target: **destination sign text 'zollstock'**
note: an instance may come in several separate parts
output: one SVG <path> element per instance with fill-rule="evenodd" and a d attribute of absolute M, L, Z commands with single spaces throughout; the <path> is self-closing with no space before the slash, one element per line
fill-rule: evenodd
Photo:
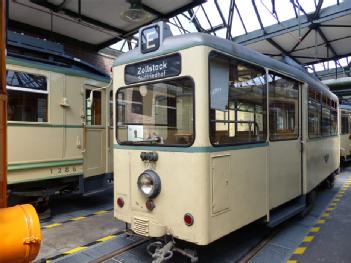
<path fill-rule="evenodd" d="M 179 75 L 181 71 L 181 59 L 179 54 L 176 54 L 165 57 L 163 57 L 148 61 L 138 63 L 125 66 L 125 80 L 126 84 L 129 84 L 158 79 L 175 76 Z"/>

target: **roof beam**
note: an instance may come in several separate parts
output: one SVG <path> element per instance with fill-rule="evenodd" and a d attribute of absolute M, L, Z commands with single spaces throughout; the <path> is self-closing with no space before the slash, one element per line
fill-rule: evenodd
<path fill-rule="evenodd" d="M 294 0 L 290 0 L 291 5 L 292 4 L 294 11 L 296 19 L 297 17 L 298 19 L 298 13 L 296 9 L 296 4 L 295 6 Z"/>
<path fill-rule="evenodd" d="M 315 29 L 322 38 L 324 42 L 325 42 L 328 49 L 331 49 L 329 50 L 333 53 L 333 58 L 330 58 L 333 59 L 335 57 L 337 57 L 337 54 L 335 50 L 332 46 L 331 44 L 321 29 L 317 26 Z"/>
<path fill-rule="evenodd" d="M 209 18 L 202 4 L 200 6 L 206 18 L 206 19 L 208 22 L 210 26 L 211 30 L 212 31 L 214 35 L 216 35 L 215 31 Z"/>
<path fill-rule="evenodd" d="M 48 9 L 55 13 L 61 12 L 68 16 L 69 16 L 76 19 L 80 19 L 80 20 L 99 27 L 121 35 L 126 34 L 127 32 L 123 30 L 113 26 L 92 18 L 72 11 L 63 7 L 59 8 L 59 5 L 55 5 L 50 3 L 45 0 L 30 0 L 31 2 Z"/>
<path fill-rule="evenodd" d="M 203 32 L 204 30 L 201 25 L 199 21 L 196 16 L 196 15 L 192 9 L 190 9 L 189 8 L 188 13 L 190 17 L 190 18 L 189 22 L 190 20 L 194 25 L 198 32 Z"/>
<path fill-rule="evenodd" d="M 316 9 L 314 13 L 309 19 L 310 22 L 311 20 L 311 22 L 319 18 L 320 12 L 323 2 L 323 0 L 319 0 L 318 5 L 317 3 Z"/>
<path fill-rule="evenodd" d="M 344 25 L 339 24 L 341 25 L 337 24 L 331 24 L 327 25 L 329 24 L 323 24 L 325 25 L 320 25 L 320 27 L 334 27 L 347 28 L 351 28 L 351 25 L 343 24 Z"/>
<path fill-rule="evenodd" d="M 146 11 L 153 15 L 157 16 L 158 17 L 162 17 L 165 15 L 156 10 L 142 3 L 142 8 Z"/>
<path fill-rule="evenodd" d="M 251 0 L 252 4 L 253 5 L 256 16 L 261 28 L 264 32 L 265 34 L 265 30 L 260 16 L 258 9 L 256 5 L 255 0 Z"/>
<path fill-rule="evenodd" d="M 123 38 L 127 38 L 132 35 L 140 28 L 156 21 L 161 20 L 159 19 L 166 20 L 184 12 L 186 12 L 190 10 L 192 11 L 192 7 L 193 8 L 207 1 L 205 0 L 193 0 L 193 1 L 186 5 L 180 8 L 169 13 L 165 14 L 161 17 L 158 17 L 150 21 L 138 26 L 138 27 L 123 35 Z M 190 17 L 192 16 L 189 13 Z M 186 17 L 186 16 L 187 15 L 183 16 Z M 201 32 L 203 31 L 198 31 Z"/>
<path fill-rule="evenodd" d="M 22 31 L 24 33 L 28 33 L 29 35 L 33 35 L 48 39 L 54 40 L 62 42 L 66 42 L 73 43 L 80 46 L 85 48 L 85 49 L 94 51 L 96 47 L 95 45 L 70 37 L 57 33 L 33 26 L 20 22 L 10 19 L 8 21 L 8 26 L 10 30 L 18 31 Z"/>
<path fill-rule="evenodd" d="M 231 0 L 230 3 L 228 18 L 228 21 L 226 35 L 226 39 L 227 39 L 231 40 L 232 38 L 231 29 L 232 31 L 232 25 L 234 14 L 235 0 Z"/>
<path fill-rule="evenodd" d="M 244 29 L 246 35 L 247 33 L 248 35 L 248 32 L 245 25 L 240 12 L 236 4 L 235 5 L 235 9 L 236 9 L 240 20 Z"/>
<path fill-rule="evenodd" d="M 290 53 L 291 53 L 296 50 L 296 49 L 300 44 L 309 34 L 312 30 L 312 28 L 309 28 L 307 32 L 300 38 L 302 39 L 299 39 L 299 40 L 289 52 Z"/>
<path fill-rule="evenodd" d="M 222 19 L 222 23 L 226 26 L 227 26 L 227 23 L 225 19 L 222 11 L 218 3 L 218 0 L 215 0 L 214 2 L 221 18 Z"/>
<path fill-rule="evenodd" d="M 278 49 L 282 54 L 290 58 L 296 62 L 296 63 L 300 64 L 300 62 L 299 62 L 293 57 L 291 57 L 289 53 L 285 50 L 277 43 L 272 39 L 270 38 L 265 39 L 274 47 Z"/>

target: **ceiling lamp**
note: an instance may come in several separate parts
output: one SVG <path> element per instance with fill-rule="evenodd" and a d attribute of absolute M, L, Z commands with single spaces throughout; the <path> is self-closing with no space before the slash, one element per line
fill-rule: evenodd
<path fill-rule="evenodd" d="M 128 0 L 128 1 L 130 4 L 130 8 L 120 14 L 121 18 L 126 22 L 142 22 L 150 18 L 150 13 L 143 9 L 142 3 L 141 0 Z"/>

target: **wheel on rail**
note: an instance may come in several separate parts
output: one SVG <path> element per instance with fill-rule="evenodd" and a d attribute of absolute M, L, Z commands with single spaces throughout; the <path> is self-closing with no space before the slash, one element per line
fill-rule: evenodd
<path fill-rule="evenodd" d="M 329 190 L 333 188 L 335 183 L 335 174 L 333 173 L 322 182 L 322 188 L 325 189 L 329 189 Z"/>
<path fill-rule="evenodd" d="M 313 207 L 315 203 L 317 193 L 315 188 L 314 190 L 310 191 L 306 196 L 306 206 L 304 210 L 300 213 L 300 216 L 303 218 L 309 214 Z"/>

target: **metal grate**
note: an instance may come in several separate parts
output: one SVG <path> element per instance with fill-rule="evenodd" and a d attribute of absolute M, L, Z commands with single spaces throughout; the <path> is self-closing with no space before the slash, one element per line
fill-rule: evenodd
<path fill-rule="evenodd" d="M 134 217 L 133 225 L 132 226 L 132 230 L 137 234 L 145 236 L 148 236 L 149 232 L 149 220 L 147 219 L 142 218 L 138 217 Z"/>

